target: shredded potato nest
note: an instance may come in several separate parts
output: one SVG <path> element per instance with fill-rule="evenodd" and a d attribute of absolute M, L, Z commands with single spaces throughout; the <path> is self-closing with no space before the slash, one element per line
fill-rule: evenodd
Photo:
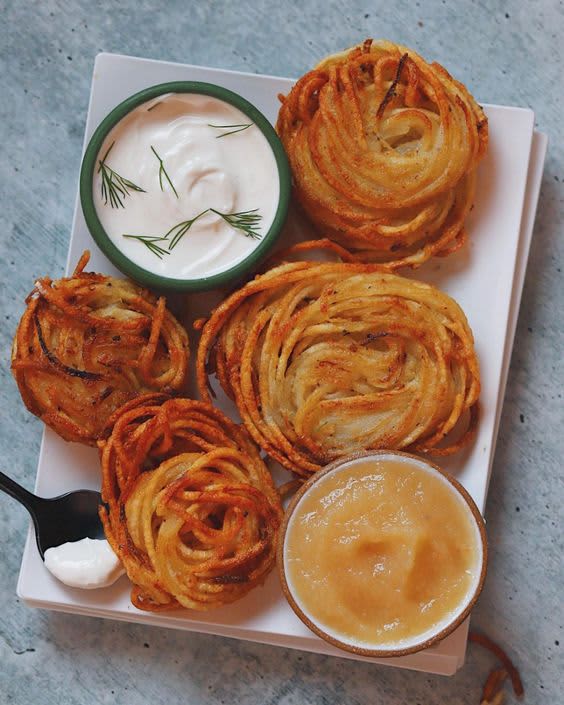
<path fill-rule="evenodd" d="M 488 148 L 488 119 L 465 87 L 437 63 L 429 64 L 411 49 L 385 41 L 366 40 L 364 44 L 326 58 L 313 70 L 303 76 L 282 101 L 277 123 L 277 130 L 287 152 L 292 170 L 296 195 L 304 210 L 323 236 L 330 237 L 352 252 L 359 261 L 384 263 L 390 269 L 405 266 L 418 267 L 433 255 L 446 255 L 461 247 L 466 237 L 464 223 L 473 205 L 477 165 Z"/>
<path fill-rule="evenodd" d="M 197 357 L 197 378 L 201 397 L 210 400 L 208 372 L 215 371 L 223 389 L 236 403 L 245 425 L 257 444 L 289 470 L 306 477 L 329 462 L 354 452 L 375 449 L 401 449 L 443 456 L 455 452 L 473 437 L 478 417 L 479 369 L 471 331 L 463 312 L 455 301 L 433 286 L 382 271 L 374 265 L 302 262 L 282 264 L 259 276 L 224 301 L 204 325 Z"/>
<path fill-rule="evenodd" d="M 100 511 L 106 537 L 121 560 L 133 586 L 131 601 L 138 609 L 154 611 L 183 607 L 198 610 L 207 610 L 238 600 L 263 581 L 274 565 L 276 544 L 282 513 L 280 501 L 267 468 L 244 428 L 236 425 L 219 410 L 203 402 L 154 394 L 141 397 L 128 403 L 116 414 L 99 445 L 101 451 L 103 507 Z"/>
<path fill-rule="evenodd" d="M 189 350 L 188 337 L 184 329 L 167 309 L 165 297 L 157 297 L 129 281 L 83 271 L 90 254 L 85 251 L 71 277 L 53 281 L 48 278 L 39 279 L 26 301 L 27 307 L 17 328 L 12 351 L 12 370 L 26 407 L 66 440 L 94 445 L 109 418 L 121 405 L 140 394 L 152 391 L 178 392 L 183 387 L 186 379 Z"/>

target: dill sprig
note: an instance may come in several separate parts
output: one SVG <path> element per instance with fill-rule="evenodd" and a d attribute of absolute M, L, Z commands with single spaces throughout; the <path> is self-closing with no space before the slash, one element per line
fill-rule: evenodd
<path fill-rule="evenodd" d="M 254 239 L 260 239 L 261 236 L 257 228 L 262 216 L 258 213 L 258 209 L 243 211 L 232 213 L 223 213 L 213 208 L 208 209 L 222 218 L 232 227 L 243 231 L 245 235 Z"/>
<path fill-rule="evenodd" d="M 124 208 L 123 199 L 130 194 L 130 190 L 145 193 L 145 190 L 138 186 L 128 179 L 123 177 L 106 164 L 106 160 L 116 142 L 114 140 L 108 149 L 102 160 L 99 160 L 99 164 L 98 171 L 101 175 L 101 194 L 105 206 L 109 201 L 112 208 Z"/>
<path fill-rule="evenodd" d="M 152 145 L 150 145 L 150 148 L 156 157 L 159 162 L 159 182 L 161 191 L 164 191 L 163 180 L 163 176 L 165 177 L 173 191 L 177 199 L 179 198 L 178 194 L 166 170 L 162 159 Z"/>
<path fill-rule="evenodd" d="M 172 235 L 169 246 L 169 251 L 172 251 L 196 221 L 211 209 L 206 209 L 191 219 L 182 222 L 176 225 L 166 233 L 163 239 L 168 239 Z"/>
<path fill-rule="evenodd" d="M 232 213 L 223 213 L 213 208 L 208 208 L 201 212 L 191 219 L 181 222 L 174 226 L 163 236 L 123 234 L 123 237 L 137 240 L 147 247 L 150 251 L 161 259 L 164 254 L 169 254 L 174 249 L 196 221 L 207 213 L 212 212 L 219 216 L 234 228 L 243 231 L 245 235 L 254 239 L 260 239 L 261 235 L 257 228 L 262 218 L 257 209 Z M 166 249 L 158 243 L 168 244 L 168 249 Z"/>
<path fill-rule="evenodd" d="M 251 127 L 253 123 L 246 124 L 240 124 L 224 125 L 220 125 L 208 124 L 208 126 L 217 129 L 226 129 L 231 131 L 228 131 L 216 136 L 216 139 L 220 138 L 243 131 Z"/>
<path fill-rule="evenodd" d="M 123 237 L 130 239 L 134 239 L 140 242 L 144 245 L 154 254 L 160 259 L 162 259 L 164 254 L 165 256 L 171 253 L 156 243 L 167 240 L 166 238 L 154 236 L 142 235 L 123 234 Z"/>

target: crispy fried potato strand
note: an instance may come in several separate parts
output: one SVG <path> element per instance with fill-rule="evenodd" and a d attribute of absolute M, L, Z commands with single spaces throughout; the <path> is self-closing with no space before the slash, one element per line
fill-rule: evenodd
<path fill-rule="evenodd" d="M 236 425 L 219 410 L 204 402 L 155 394 L 140 397 L 127 404 L 114 415 L 99 445 L 101 451 L 103 508 L 101 514 L 107 539 L 122 562 L 133 585 L 131 601 L 139 609 L 153 611 L 183 607 L 198 610 L 207 610 L 238 600 L 263 581 L 274 565 L 276 543 L 282 512 L 279 498 L 267 468 L 244 428 Z"/>
<path fill-rule="evenodd" d="M 87 251 L 81 258 L 72 276 L 55 281 L 48 278 L 39 279 L 26 300 L 27 307 L 17 328 L 12 350 L 12 370 L 26 407 L 66 440 L 93 445 L 113 412 L 132 397 L 151 391 L 178 392 L 185 384 L 189 352 L 187 333 L 167 309 L 164 297 L 159 298 L 129 281 L 83 271 L 90 257 Z"/>
<path fill-rule="evenodd" d="M 524 693 L 524 689 L 520 674 L 518 670 L 502 647 L 484 634 L 472 631 L 469 634 L 469 641 L 479 645 L 493 653 L 502 664 L 502 668 L 494 668 L 490 673 L 484 685 L 480 703 L 480 705 L 500 705 L 504 701 L 503 684 L 506 677 L 509 676 L 514 692 L 518 697 L 522 697 Z"/>
<path fill-rule="evenodd" d="M 244 423 L 257 444 L 289 470 L 305 477 L 335 459 L 357 451 L 384 448 L 445 455 L 455 452 L 471 439 L 476 426 L 480 386 L 479 369 L 471 331 L 463 312 L 453 299 L 431 285 L 390 274 L 371 264 L 298 262 L 283 264 L 254 279 L 219 305 L 203 327 L 197 358 L 197 379 L 201 398 L 210 400 L 206 367 L 211 359 L 222 387 L 236 403 Z M 459 439 L 454 441 L 452 431 L 460 428 L 467 416 L 468 425 Z"/>
<path fill-rule="evenodd" d="M 437 63 L 429 64 L 411 49 L 385 41 L 366 40 L 364 44 L 326 58 L 296 83 L 287 97 L 283 97 L 276 128 L 287 151 L 293 174 L 296 195 L 307 214 L 322 234 L 337 241 L 363 261 L 384 263 L 389 270 L 404 266 L 418 267 L 432 256 L 448 254 L 462 245 L 466 236 L 464 224 L 473 203 L 477 165 L 488 148 L 488 119 L 465 87 Z"/>

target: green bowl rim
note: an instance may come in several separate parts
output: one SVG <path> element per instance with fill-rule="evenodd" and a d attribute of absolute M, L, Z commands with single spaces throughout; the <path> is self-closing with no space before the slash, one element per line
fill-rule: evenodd
<path fill-rule="evenodd" d="M 175 81 L 153 85 L 134 94 L 117 105 L 100 123 L 90 139 L 83 157 L 80 174 L 80 200 L 87 227 L 95 242 L 112 263 L 122 272 L 138 282 L 154 288 L 175 291 L 204 291 L 232 283 L 242 276 L 262 259 L 277 239 L 286 219 L 291 191 L 291 173 L 285 150 L 274 128 L 264 115 L 250 102 L 238 94 L 219 85 L 195 81 Z M 107 135 L 118 122 L 136 107 L 154 98 L 169 93 L 196 93 L 211 96 L 231 104 L 246 114 L 259 128 L 267 140 L 274 154 L 279 177 L 279 202 L 272 224 L 258 246 L 243 260 L 229 269 L 209 276 L 196 279 L 176 279 L 158 275 L 135 264 L 110 240 L 97 215 L 93 197 L 93 178 L 98 154 Z"/>

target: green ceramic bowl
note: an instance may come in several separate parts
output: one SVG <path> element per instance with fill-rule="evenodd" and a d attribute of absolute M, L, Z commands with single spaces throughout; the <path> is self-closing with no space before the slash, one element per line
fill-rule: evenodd
<path fill-rule="evenodd" d="M 86 149 L 82 163 L 80 177 L 80 198 L 85 219 L 90 233 L 101 250 L 118 269 L 139 283 L 157 289 L 176 291 L 202 291 L 229 285 L 234 283 L 259 264 L 274 244 L 285 222 L 289 203 L 291 184 L 290 168 L 283 146 L 271 124 L 259 110 L 241 96 L 218 85 L 191 81 L 175 81 L 156 85 L 136 93 L 122 102 L 107 115 L 95 131 Z M 129 112 L 145 102 L 167 93 L 191 93 L 208 95 L 231 104 L 246 114 L 261 131 L 269 143 L 276 161 L 279 178 L 279 200 L 273 223 L 256 248 L 244 259 L 227 270 L 197 279 L 178 279 L 161 276 L 145 269 L 132 262 L 108 237 L 97 215 L 93 197 L 93 178 L 99 152 L 108 133 Z"/>

